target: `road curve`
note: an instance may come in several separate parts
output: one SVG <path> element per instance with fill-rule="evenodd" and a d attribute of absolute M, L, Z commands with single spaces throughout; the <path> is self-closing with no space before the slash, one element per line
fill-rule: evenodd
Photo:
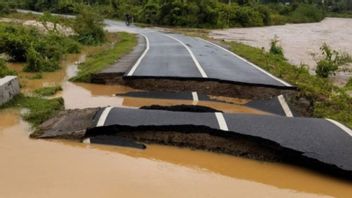
<path fill-rule="evenodd" d="M 213 80 L 252 85 L 259 85 L 284 88 L 294 88 L 290 84 L 276 77 L 250 62 L 235 54 L 219 46 L 202 39 L 176 34 L 171 34 L 163 33 L 157 29 L 145 28 L 140 28 L 133 25 L 127 27 L 122 21 L 104 20 L 106 30 L 112 32 L 117 32 L 122 31 L 141 34 L 148 40 L 146 50 L 134 65 L 125 74 L 126 78 L 144 78 L 142 77 L 165 78 L 192 79 Z M 19 9 L 18 12 L 38 14 L 40 15 L 43 13 Z M 59 15 L 68 18 L 73 18 L 76 16 L 68 15 Z"/>
<path fill-rule="evenodd" d="M 167 78 L 190 79 L 215 80 L 219 81 L 243 84 L 267 86 L 285 88 L 292 88 L 292 85 L 276 77 L 246 60 L 219 46 L 199 38 L 195 38 L 178 34 L 171 34 L 154 31 L 141 32 L 147 41 L 145 53 L 143 53 L 139 60 L 126 74 L 126 78 Z"/>

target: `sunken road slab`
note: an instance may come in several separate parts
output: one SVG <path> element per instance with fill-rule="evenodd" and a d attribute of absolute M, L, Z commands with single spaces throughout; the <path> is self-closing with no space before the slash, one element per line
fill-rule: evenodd
<path fill-rule="evenodd" d="M 328 120 L 312 118 L 293 118 L 278 116 L 274 116 L 238 114 L 208 113 L 178 112 L 155 110 L 142 110 L 115 108 L 110 107 L 101 111 L 99 118 L 96 121 L 96 127 L 121 126 L 127 126 L 132 128 L 145 127 L 163 128 L 168 127 L 174 130 L 183 130 L 189 126 L 202 129 L 207 128 L 211 130 L 215 130 L 222 134 L 231 135 L 231 133 L 260 138 L 278 144 L 282 147 L 299 152 L 304 157 L 317 160 L 317 161 L 331 165 L 338 169 L 352 173 L 352 137 L 352 133 L 350 129 L 342 127 Z"/>
<path fill-rule="evenodd" d="M 280 156 L 280 160 L 301 164 L 318 170 L 335 174 L 352 179 L 352 130 L 333 120 L 310 118 L 298 118 L 268 115 L 233 114 L 217 112 L 179 112 L 160 110 L 127 109 L 121 108 L 108 107 L 99 109 L 77 110 L 72 110 L 48 121 L 42 125 L 33 137 L 42 138 L 68 138 L 82 140 L 90 137 L 95 138 L 99 136 L 117 136 L 121 133 L 130 134 L 137 137 L 150 132 L 148 139 L 142 138 L 136 140 L 157 140 L 159 135 L 164 137 L 163 143 L 172 143 L 168 134 L 174 133 L 179 145 L 186 146 L 192 139 L 193 145 L 199 141 L 202 145 L 196 148 L 205 149 L 216 141 L 222 142 L 215 146 L 216 150 L 236 149 L 244 141 L 230 142 L 241 137 L 247 140 L 246 145 L 256 144 L 262 147 L 255 152 L 265 152 L 265 150 Z M 254 150 L 248 147 L 245 152 L 238 155 L 245 156 Z M 207 134 L 206 138 L 202 139 L 194 134 Z M 78 125 L 69 127 L 67 131 L 61 126 Z M 98 138 L 100 144 L 104 139 Z M 232 154 L 236 152 L 224 152 Z"/>
<path fill-rule="evenodd" d="M 173 92 L 151 91 L 136 91 L 132 92 L 124 93 L 120 94 L 116 94 L 116 96 L 120 97 L 143 98 L 149 99 L 151 98 L 156 99 L 171 100 L 169 99 L 176 100 L 189 100 L 195 102 L 205 101 L 208 102 L 219 102 L 224 103 L 224 101 L 216 100 L 218 99 L 213 99 L 207 95 L 201 94 L 197 92 Z M 242 105 L 253 108 L 273 114 L 277 115 L 286 116 L 291 113 L 285 111 L 283 106 L 284 104 L 288 105 L 285 98 L 281 95 L 279 96 L 264 100 L 252 100 L 245 104 Z M 292 116 L 297 114 L 295 112 L 291 112 Z"/>

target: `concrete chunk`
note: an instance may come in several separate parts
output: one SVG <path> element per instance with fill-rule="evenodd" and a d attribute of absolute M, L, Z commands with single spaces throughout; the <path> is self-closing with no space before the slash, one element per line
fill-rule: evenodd
<path fill-rule="evenodd" d="M 5 77 L 0 79 L 0 105 L 1 105 L 11 100 L 12 98 L 20 93 L 20 85 L 17 76 L 7 76 Z"/>

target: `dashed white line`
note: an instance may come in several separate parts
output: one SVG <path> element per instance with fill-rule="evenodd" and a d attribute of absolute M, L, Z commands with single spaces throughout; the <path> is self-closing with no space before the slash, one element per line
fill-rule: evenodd
<path fill-rule="evenodd" d="M 332 123 L 348 134 L 351 136 L 352 136 L 352 130 L 348 128 L 348 127 L 334 120 L 330 119 L 325 119 L 328 121 Z"/>
<path fill-rule="evenodd" d="M 102 113 L 99 119 L 96 127 L 99 127 L 104 126 L 106 120 L 109 114 L 113 107 L 106 107 Z"/>
<path fill-rule="evenodd" d="M 198 104 L 199 100 L 199 98 L 197 92 L 192 92 L 193 102 L 194 105 Z"/>
<path fill-rule="evenodd" d="M 226 49 L 225 48 L 218 45 L 207 40 L 200 38 L 198 38 L 198 39 L 208 43 L 221 49 L 229 53 L 239 59 L 247 63 L 253 67 L 260 71 L 279 82 L 285 85 L 285 86 L 292 87 L 292 85 L 280 79 L 269 73 L 263 69 L 258 66 L 254 64 L 234 53 Z"/>
<path fill-rule="evenodd" d="M 292 112 L 286 101 L 284 96 L 283 95 L 279 95 L 281 96 L 278 96 L 278 99 L 283 110 L 284 110 L 286 117 L 294 117 Z"/>
<path fill-rule="evenodd" d="M 149 40 L 146 35 L 142 34 L 141 35 L 145 38 L 146 42 L 146 48 L 142 55 L 139 58 L 135 64 L 131 69 L 127 75 L 128 76 L 132 76 L 140 64 L 141 62 L 148 52 L 150 48 L 150 44 Z"/>
<path fill-rule="evenodd" d="M 196 58 L 191 49 L 184 43 L 178 39 L 169 35 L 165 34 L 163 34 L 163 35 L 172 39 L 178 42 L 184 46 L 187 50 L 191 56 L 193 60 L 193 61 L 198 69 L 200 73 L 203 78 L 208 78 L 207 74 L 206 73 L 202 67 L 199 62 Z"/>
<path fill-rule="evenodd" d="M 223 113 L 218 112 L 216 113 L 215 114 L 216 118 L 218 122 L 220 129 L 221 130 L 225 131 L 229 131 L 225 118 L 224 119 Z"/>

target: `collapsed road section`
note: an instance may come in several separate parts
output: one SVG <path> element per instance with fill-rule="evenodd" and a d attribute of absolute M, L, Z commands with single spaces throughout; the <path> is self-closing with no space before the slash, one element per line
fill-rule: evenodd
<path fill-rule="evenodd" d="M 213 102 L 226 103 L 230 105 L 240 105 L 243 107 L 252 108 L 258 110 L 260 110 L 266 114 L 272 114 L 290 117 L 297 116 L 305 116 L 305 113 L 307 106 L 301 106 L 301 110 L 297 107 L 291 105 L 291 108 L 288 104 L 285 97 L 282 95 L 268 99 L 262 100 L 249 100 L 235 99 L 231 102 L 223 101 L 227 99 L 220 100 L 216 97 L 213 97 L 195 92 L 170 92 L 148 91 L 135 91 L 126 93 L 116 94 L 116 96 L 120 97 L 140 99 L 148 99 L 169 100 L 192 101 L 194 106 L 201 102 Z M 250 111 L 247 112 L 250 113 Z"/>
<path fill-rule="evenodd" d="M 85 110 L 74 110 L 62 113 L 57 117 L 45 122 L 32 137 L 39 138 L 70 138 L 80 140 L 99 137 L 112 136 L 149 143 L 148 142 L 191 147 L 198 149 L 204 149 L 257 159 L 289 162 L 306 166 L 320 171 L 324 171 L 352 179 L 352 133 L 350 129 L 337 122 L 330 120 L 310 118 L 293 118 L 269 115 L 232 114 L 217 112 L 205 112 L 201 113 L 189 112 L 180 112 L 157 110 L 129 109 L 108 107 Z M 99 138 L 101 144 L 105 138 Z"/>

